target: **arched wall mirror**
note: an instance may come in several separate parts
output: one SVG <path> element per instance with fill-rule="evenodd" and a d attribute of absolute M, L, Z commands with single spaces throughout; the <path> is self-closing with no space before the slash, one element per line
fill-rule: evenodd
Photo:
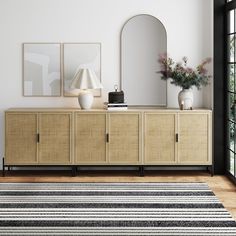
<path fill-rule="evenodd" d="M 128 20 L 123 27 L 121 34 L 121 89 L 124 91 L 126 104 L 133 106 L 167 106 L 167 85 L 166 81 L 161 80 L 160 76 L 157 72 L 160 68 L 158 61 L 159 55 L 167 52 L 167 37 L 165 28 L 161 22 L 156 18 L 150 15 L 137 15 Z"/>

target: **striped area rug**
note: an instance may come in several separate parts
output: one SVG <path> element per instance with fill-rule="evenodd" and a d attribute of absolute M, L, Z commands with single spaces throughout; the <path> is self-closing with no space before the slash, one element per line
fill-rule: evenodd
<path fill-rule="evenodd" d="M 168 236 L 179 235 L 210 235 L 214 236 L 219 235 L 223 236 L 232 235 L 236 236 L 236 223 L 215 196 L 206 183 L 0 183 L 0 235 L 117 235 L 163 235 Z"/>

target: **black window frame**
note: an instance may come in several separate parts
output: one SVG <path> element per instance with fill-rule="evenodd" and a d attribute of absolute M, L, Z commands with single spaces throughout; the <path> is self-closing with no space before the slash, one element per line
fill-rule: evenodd
<path fill-rule="evenodd" d="M 224 10 L 224 45 L 225 43 L 224 49 L 225 53 L 224 54 L 224 70 L 225 90 L 225 130 L 225 167 L 225 171 L 228 177 L 236 184 L 236 138 L 235 140 L 236 134 L 236 119 L 235 115 L 236 111 L 231 109 L 236 108 L 236 0 L 232 0 L 230 1 L 226 0 Z M 234 49 L 233 62 L 231 61 L 230 48 L 230 36 L 234 35 L 233 46 Z M 230 13 L 233 9 L 234 13 L 234 29 L 232 33 L 230 30 Z M 230 77 L 231 69 L 228 67 L 232 65 L 234 65 L 233 72 L 234 79 L 233 80 L 233 92 L 230 88 Z M 233 150 L 230 142 L 230 138 L 232 127 L 233 124 L 234 140 L 234 145 Z M 230 171 L 231 167 L 231 153 L 234 156 L 233 161 L 233 173 Z M 230 113 L 234 112 L 234 119 L 231 119 Z M 233 101 L 229 98 L 233 95 Z"/>

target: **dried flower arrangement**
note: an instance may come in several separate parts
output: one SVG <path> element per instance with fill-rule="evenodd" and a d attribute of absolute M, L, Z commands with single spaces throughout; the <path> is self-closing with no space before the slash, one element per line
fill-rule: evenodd
<path fill-rule="evenodd" d="M 161 79 L 166 80 L 170 78 L 171 80 L 171 84 L 182 87 L 184 89 L 189 89 L 194 86 L 196 86 L 198 90 L 199 88 L 200 90 L 201 86 L 205 86 L 209 84 L 209 80 L 211 77 L 211 75 L 208 75 L 208 72 L 206 68 L 206 65 L 211 62 L 211 58 L 207 58 L 199 65 L 194 69 L 190 67 L 186 66 L 188 61 L 187 57 L 183 57 L 181 62 L 176 62 L 171 58 L 170 58 L 165 54 L 161 54 L 158 61 L 159 62 L 161 66 L 161 70 L 156 73 L 161 73 Z"/>

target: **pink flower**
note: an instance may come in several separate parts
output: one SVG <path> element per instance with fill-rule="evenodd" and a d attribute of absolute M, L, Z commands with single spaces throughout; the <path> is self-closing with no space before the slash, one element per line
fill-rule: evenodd
<path fill-rule="evenodd" d="M 205 75 L 207 74 L 207 69 L 203 67 L 200 67 L 199 69 L 199 73 Z"/>
<path fill-rule="evenodd" d="M 159 63 L 163 63 L 166 62 L 166 61 L 168 57 L 167 53 L 162 53 L 164 54 L 160 54 L 159 57 L 158 61 Z"/>
<path fill-rule="evenodd" d="M 207 65 L 209 63 L 213 60 L 210 58 L 206 58 L 205 61 Z"/>
<path fill-rule="evenodd" d="M 191 73 L 193 73 L 193 69 L 189 67 L 187 67 L 186 70 L 186 72 L 190 74 Z"/>

